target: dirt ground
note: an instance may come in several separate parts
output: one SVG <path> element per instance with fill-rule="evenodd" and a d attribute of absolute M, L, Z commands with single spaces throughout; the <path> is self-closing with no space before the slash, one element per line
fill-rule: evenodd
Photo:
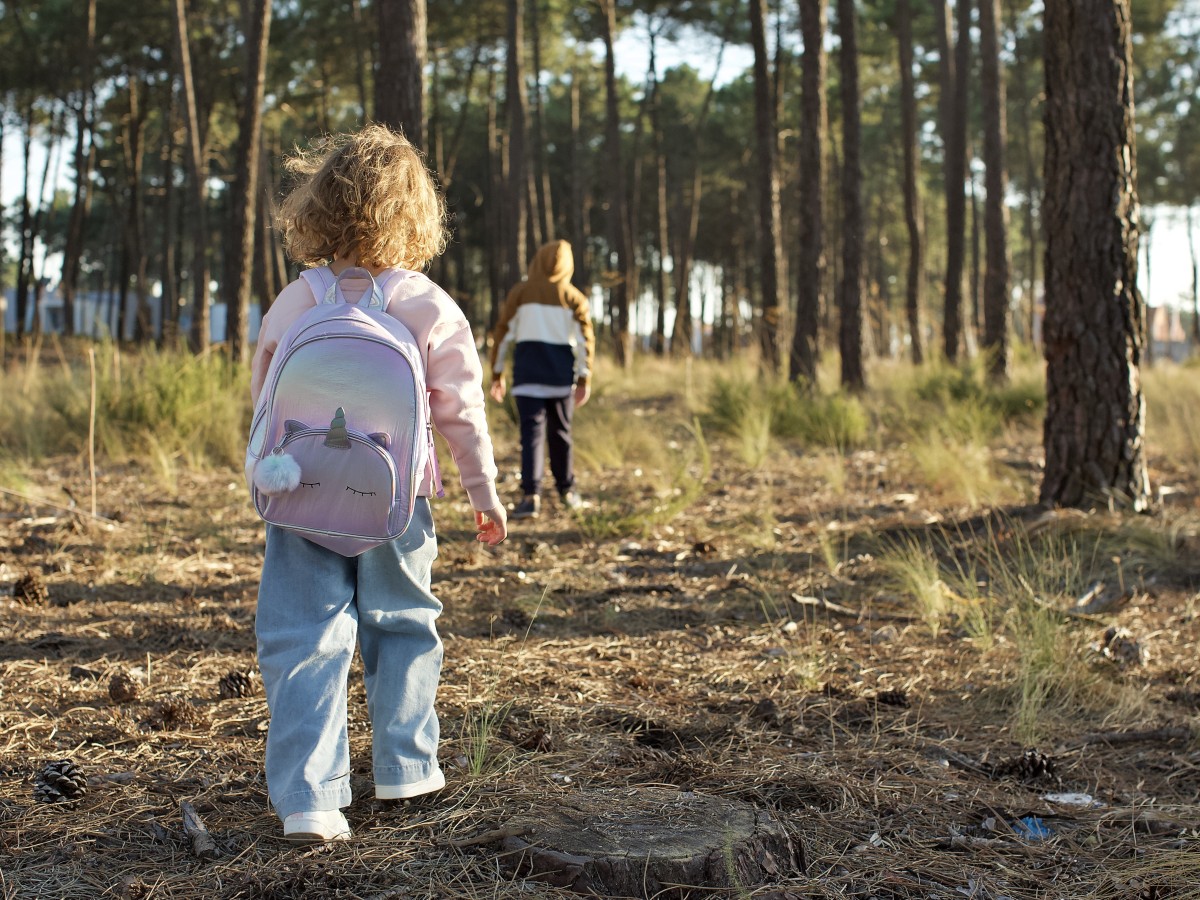
<path fill-rule="evenodd" d="M 1156 484 L 1171 484 L 1180 565 L 1169 571 L 1132 573 L 1128 601 L 1117 611 L 1076 625 L 1077 645 L 1102 647 L 1108 624 L 1124 626 L 1144 653 L 1131 662 L 1094 653 L 1088 664 L 1141 700 L 1111 715 L 1066 717 L 1034 747 L 1014 736 L 1010 674 L 1003 644 L 986 654 L 954 627 L 933 634 L 886 582 L 877 560 L 882 536 L 950 528 L 963 535 L 1046 520 L 1033 508 L 982 515 L 944 507 L 886 476 L 890 458 L 866 451 L 849 457 L 845 491 L 831 494 L 814 458 L 782 451 L 756 472 L 714 465 L 702 497 L 676 516 L 635 536 L 600 537 L 590 523 L 549 505 L 537 521 L 514 524 L 509 541 L 493 551 L 472 543 L 467 509 L 457 486 L 435 508 L 441 539 L 434 588 L 442 600 L 446 663 L 439 699 L 447 789 L 412 803 L 380 803 L 371 796 L 369 729 L 361 678 L 352 678 L 350 727 L 355 801 L 346 811 L 356 837 L 344 844 L 300 848 L 285 842 L 267 801 L 261 764 L 269 710 L 253 679 L 255 602 L 262 533 L 236 472 L 184 473 L 168 487 L 147 470 L 107 465 L 98 474 L 98 521 L 85 514 L 91 485 L 78 460 L 59 460 L 31 476 L 46 503 L 0 495 L 0 898 L 532 898 L 570 895 L 516 871 L 492 833 L 590 790 L 671 788 L 752 805 L 786 828 L 795 853 L 767 883 L 663 891 L 672 896 L 943 898 L 1109 897 L 1130 900 L 1200 896 L 1200 748 L 1193 736 L 1200 699 L 1197 671 L 1200 488 L 1195 473 L 1155 469 Z M 74 803 L 35 802 L 35 778 L 48 761 L 72 760 L 88 786 Z M 607 497 L 654 497 L 632 474 L 591 476 L 583 491 L 599 508 Z M 214 858 L 200 858 L 182 825 L 183 802 L 190 803 L 215 842 Z M 1037 456 L 1033 435 L 1013 455 Z"/>

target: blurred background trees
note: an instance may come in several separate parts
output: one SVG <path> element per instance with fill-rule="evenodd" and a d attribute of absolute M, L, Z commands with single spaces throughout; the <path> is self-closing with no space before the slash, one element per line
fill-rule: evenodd
<path fill-rule="evenodd" d="M 243 359 L 260 313 L 294 273 L 268 224 L 284 184 L 279 160 L 293 146 L 376 119 L 403 129 L 424 151 L 448 195 L 454 241 L 431 273 L 463 306 L 481 334 L 539 243 L 564 236 L 576 246 L 577 282 L 593 291 L 602 340 L 621 364 L 637 353 L 758 354 L 767 370 L 812 384 L 821 354 L 839 353 L 845 385 L 862 386 L 862 360 L 880 356 L 957 359 L 985 350 L 992 375 L 1003 379 L 1010 356 L 1039 341 L 1044 293 L 1045 11 L 1039 0 L 842 0 L 838 3 L 766 0 L 448 0 L 427 6 L 425 0 L 130 0 L 116 8 L 90 0 L 0 2 L 0 106 L 5 239 L 0 277 L 11 299 L 10 323 L 19 336 L 45 327 L 204 347 L 214 337 Z M 1200 202 L 1197 101 L 1200 7 L 1194 0 L 1144 0 L 1132 11 L 1137 177 L 1144 216 L 1142 247 L 1156 238 L 1155 218 Z M 62 300 L 52 323 L 33 313 L 49 291 Z M 1182 320 L 1200 338 L 1193 291 Z"/>

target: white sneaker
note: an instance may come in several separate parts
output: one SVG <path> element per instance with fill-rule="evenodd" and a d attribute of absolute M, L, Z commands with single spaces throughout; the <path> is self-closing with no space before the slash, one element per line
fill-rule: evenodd
<path fill-rule="evenodd" d="M 284 836 L 290 840 L 306 842 L 348 841 L 351 835 L 349 824 L 340 810 L 317 811 L 293 813 L 285 818 L 283 824 Z"/>
<path fill-rule="evenodd" d="M 439 769 L 422 781 L 399 785 L 375 785 L 375 795 L 377 799 L 386 800 L 408 799 L 439 790 L 445 786 L 445 776 Z"/>

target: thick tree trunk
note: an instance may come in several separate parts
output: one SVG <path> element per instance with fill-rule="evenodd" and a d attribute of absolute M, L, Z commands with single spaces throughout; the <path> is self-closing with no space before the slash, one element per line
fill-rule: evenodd
<path fill-rule="evenodd" d="M 781 215 L 774 99 L 765 34 L 766 20 L 766 0 L 750 0 L 751 37 L 754 54 L 754 83 L 760 239 L 760 277 L 762 316 L 760 324 L 760 344 L 763 367 L 771 374 L 779 371 L 779 330 L 782 311 L 780 275 L 782 270 Z"/>
<path fill-rule="evenodd" d="M 801 126 L 799 144 L 799 235 L 797 284 L 798 288 L 797 308 L 790 363 L 790 378 L 815 387 L 819 355 L 819 315 L 824 301 L 825 267 L 824 242 L 824 146 L 827 124 L 826 99 L 826 56 L 824 46 L 826 26 L 826 0 L 800 0 L 800 17 L 803 45 Z"/>
<path fill-rule="evenodd" d="M 1007 137 L 1006 116 L 1006 93 L 999 52 L 1000 18 L 1000 0 L 979 0 L 984 128 L 984 158 L 986 169 L 986 196 L 984 218 L 986 246 L 986 270 L 983 295 L 984 316 L 983 345 L 988 354 L 988 365 L 992 379 L 1007 380 L 1009 367 L 1010 289 L 1007 237 L 1008 217 L 1006 199 L 1008 182 L 1005 155 Z"/>
<path fill-rule="evenodd" d="M 1031 345 L 1035 342 L 1037 331 L 1037 275 L 1038 267 L 1037 188 L 1039 173 L 1034 154 L 1030 108 L 1031 103 L 1026 88 L 1026 79 L 1016 12 L 1010 7 L 1011 20 L 1014 36 L 1013 73 L 1015 89 L 1015 108 L 1018 112 L 1017 125 L 1020 131 L 1026 194 L 1023 210 L 1023 221 L 1026 243 L 1025 278 L 1026 324 L 1027 338 Z"/>
<path fill-rule="evenodd" d="M 1075 506 L 1114 502 L 1140 509 L 1148 504 L 1150 492 L 1143 442 L 1145 410 L 1139 371 L 1146 339 L 1144 305 L 1137 291 L 1139 212 L 1137 192 L 1130 8 L 1128 0 L 1047 0 L 1045 8 L 1046 150 L 1045 170 L 1047 407 L 1044 437 L 1046 462 L 1040 498 L 1044 504 Z"/>
<path fill-rule="evenodd" d="M 528 181 L 526 171 L 525 128 L 525 97 L 523 63 L 524 0 L 508 0 L 506 86 L 505 93 L 508 118 L 507 182 L 506 199 L 508 210 L 507 223 L 507 264 L 506 283 L 511 286 L 522 278 L 528 257 L 526 238 L 528 206 Z"/>
<path fill-rule="evenodd" d="M 424 71 L 427 49 L 426 31 L 427 27 L 426 0 L 375 0 L 378 22 L 380 45 L 388 47 L 389 51 L 386 62 L 381 58 L 375 74 L 375 119 L 401 131 L 414 146 L 421 150 L 425 148 L 424 87 Z"/>
<path fill-rule="evenodd" d="M 862 264 L 864 226 L 861 191 L 861 130 L 859 109 L 858 60 L 856 29 L 856 13 L 854 0 L 838 0 L 837 30 L 840 40 L 841 97 L 843 113 L 843 158 L 841 186 L 842 206 L 842 276 L 839 297 L 840 308 L 839 345 L 841 356 L 841 384 L 851 390 L 862 390 L 866 383 L 863 363 Z"/>
<path fill-rule="evenodd" d="M 192 262 L 189 273 L 193 292 L 190 342 L 193 350 L 199 352 L 206 350 L 210 343 L 209 272 L 207 257 L 208 236 L 205 181 L 207 176 L 193 71 L 184 0 L 173 0 L 172 7 L 175 29 L 176 48 L 178 53 L 188 137 L 188 170 L 192 209 L 190 215 L 192 251 Z"/>
<path fill-rule="evenodd" d="M 631 364 L 631 336 L 629 326 L 629 289 L 631 264 L 628 228 L 625 210 L 625 183 L 620 140 L 620 122 L 615 67 L 614 44 L 616 25 L 615 0 L 599 0 L 605 51 L 606 160 L 609 215 L 609 255 L 616 254 L 616 268 L 610 300 L 616 362 L 624 368 Z"/>
<path fill-rule="evenodd" d="M 249 314 L 254 264 L 255 224 L 259 190 L 262 113 L 265 84 L 265 68 L 270 36 L 271 0 L 255 0 L 250 6 L 245 36 L 246 50 L 242 103 L 233 194 L 231 236 L 234 241 L 231 262 L 226 266 L 227 282 L 224 292 L 228 303 L 227 334 L 230 358 L 237 362 L 246 362 L 249 357 Z"/>
<path fill-rule="evenodd" d="M 921 365 L 924 357 L 921 324 L 923 269 L 923 229 L 921 215 L 919 185 L 919 160 L 917 144 L 917 117 L 913 70 L 914 53 L 913 48 L 911 0 L 897 0 L 896 17 L 901 86 L 901 112 L 903 159 L 903 181 L 905 217 L 909 240 L 908 266 L 906 281 L 906 316 L 911 345 L 911 356 L 914 364 Z"/>

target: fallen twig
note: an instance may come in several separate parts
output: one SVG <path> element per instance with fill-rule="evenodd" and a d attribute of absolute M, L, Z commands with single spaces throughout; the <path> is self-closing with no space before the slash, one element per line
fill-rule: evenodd
<path fill-rule="evenodd" d="M 527 826 L 508 826 L 487 831 L 472 837 L 445 841 L 444 845 L 460 848 L 495 843 L 509 837 L 524 837 L 533 833 L 534 829 Z"/>
<path fill-rule="evenodd" d="M 192 854 L 198 858 L 205 860 L 215 859 L 219 854 L 215 841 L 192 804 L 186 800 L 180 803 L 184 830 L 190 840 Z"/>

